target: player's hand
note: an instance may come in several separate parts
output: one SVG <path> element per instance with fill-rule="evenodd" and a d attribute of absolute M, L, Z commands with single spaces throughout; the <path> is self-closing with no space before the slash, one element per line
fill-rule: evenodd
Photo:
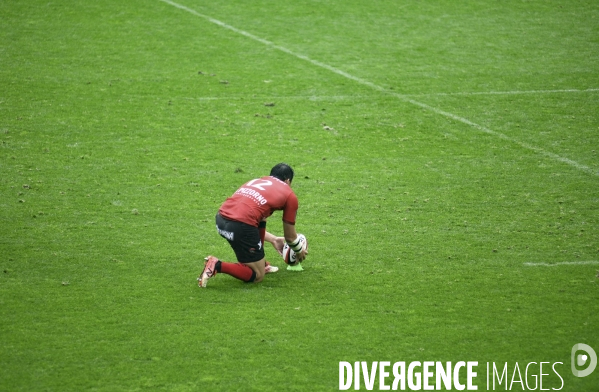
<path fill-rule="evenodd" d="M 283 237 L 276 237 L 273 242 L 271 242 L 273 246 L 278 253 L 282 255 L 284 244 L 285 246 L 285 238 Z"/>
<path fill-rule="evenodd" d="M 297 254 L 296 255 L 298 262 L 302 262 L 306 257 L 308 253 L 308 251 L 305 247 L 302 251 Z"/>

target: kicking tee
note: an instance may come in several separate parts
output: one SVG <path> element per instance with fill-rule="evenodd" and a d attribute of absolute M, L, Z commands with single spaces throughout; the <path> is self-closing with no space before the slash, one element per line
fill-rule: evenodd
<path fill-rule="evenodd" d="M 261 178 L 251 180 L 242 186 L 230 197 L 222 204 L 219 210 L 220 215 L 227 219 L 242 222 L 252 226 L 258 227 L 261 221 L 270 216 L 277 210 L 283 210 L 283 216 L 282 220 L 287 223 L 294 225 L 298 208 L 298 199 L 288 184 L 272 176 L 266 176 Z"/>

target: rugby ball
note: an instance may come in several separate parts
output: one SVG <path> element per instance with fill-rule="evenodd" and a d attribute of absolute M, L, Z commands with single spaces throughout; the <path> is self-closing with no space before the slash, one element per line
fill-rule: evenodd
<path fill-rule="evenodd" d="M 287 243 L 285 243 L 283 249 L 282 255 L 285 263 L 289 265 L 294 265 L 298 263 L 297 257 L 296 256 L 296 252 L 291 249 Z M 306 237 L 302 234 L 298 234 L 299 239 L 302 243 L 302 247 L 303 249 L 307 249 L 308 247 L 308 243 Z"/>

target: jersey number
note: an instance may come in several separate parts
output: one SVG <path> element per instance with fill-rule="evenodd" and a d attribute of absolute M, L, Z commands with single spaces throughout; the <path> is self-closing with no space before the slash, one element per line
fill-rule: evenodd
<path fill-rule="evenodd" d="M 248 186 L 250 186 L 259 189 L 263 191 L 265 190 L 264 187 L 272 185 L 272 182 L 268 180 L 256 179 L 255 179 L 245 184 Z M 261 182 L 256 182 L 259 181 Z"/>

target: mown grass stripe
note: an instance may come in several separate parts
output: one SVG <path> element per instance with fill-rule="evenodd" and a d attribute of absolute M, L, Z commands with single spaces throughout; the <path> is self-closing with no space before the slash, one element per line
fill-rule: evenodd
<path fill-rule="evenodd" d="M 576 261 L 572 262 L 559 262 L 555 263 L 535 262 L 528 262 L 524 263 L 525 266 L 538 267 L 551 267 L 567 265 L 599 265 L 599 261 Z"/>
<path fill-rule="evenodd" d="M 599 172 L 585 165 L 579 163 L 573 160 L 545 150 L 539 147 L 518 140 L 496 131 L 473 122 L 465 118 L 429 105 L 410 98 L 406 95 L 395 93 L 364 79 L 355 76 L 330 65 L 326 64 L 290 50 L 265 39 L 259 37 L 218 20 L 200 13 L 187 7 L 169 0 L 159 0 L 161 1 L 205 19 L 213 23 L 247 37 L 251 39 L 300 59 L 307 61 L 314 65 L 328 70 L 339 75 L 380 92 L 388 94 L 396 97 L 403 101 L 462 123 L 483 132 L 501 139 L 515 144 L 525 149 L 533 151 L 553 160 L 564 163 L 586 173 L 599 177 Z"/>
<path fill-rule="evenodd" d="M 591 88 L 587 89 L 565 89 L 543 90 L 529 90 L 501 91 L 492 91 L 470 92 L 462 92 L 440 93 L 407 94 L 405 96 L 465 96 L 488 95 L 526 95 L 549 94 L 574 93 L 578 93 L 599 92 L 599 89 L 595 88 Z"/>

